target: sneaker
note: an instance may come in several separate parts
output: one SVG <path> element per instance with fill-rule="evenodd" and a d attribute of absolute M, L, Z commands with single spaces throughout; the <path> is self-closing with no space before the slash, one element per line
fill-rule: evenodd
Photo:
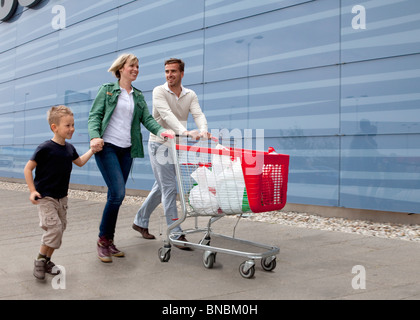
<path fill-rule="evenodd" d="M 49 274 L 54 276 L 60 274 L 60 269 L 58 268 L 57 267 L 55 271 L 53 271 L 53 269 L 55 266 L 55 265 L 51 260 L 47 262 L 46 263 L 45 268 L 45 272 Z"/>
<path fill-rule="evenodd" d="M 46 267 L 46 263 L 45 259 L 41 259 L 39 260 L 35 260 L 34 263 L 34 267 L 33 274 L 36 278 L 40 280 L 44 280 L 45 278 Z"/>
<path fill-rule="evenodd" d="M 97 248 L 98 258 L 103 262 L 107 263 L 112 262 L 112 258 L 109 247 L 109 242 L 106 238 L 102 237 L 100 237 L 97 242 Z"/>
<path fill-rule="evenodd" d="M 112 256 L 117 257 L 123 257 L 125 256 L 124 252 L 123 252 L 116 248 L 115 243 L 114 245 L 113 240 L 109 240 L 109 251 Z"/>

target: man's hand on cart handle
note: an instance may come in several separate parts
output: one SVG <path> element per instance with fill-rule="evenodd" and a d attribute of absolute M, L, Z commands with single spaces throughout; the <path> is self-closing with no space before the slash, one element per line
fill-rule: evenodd
<path fill-rule="evenodd" d="M 200 137 L 204 139 L 212 139 L 212 136 L 210 132 L 206 131 L 202 131 L 200 134 Z"/>
<path fill-rule="evenodd" d="M 167 130 L 161 133 L 161 137 L 165 139 L 165 140 L 169 139 L 173 139 L 175 138 L 175 134 L 174 131 L 170 130 Z"/>
<path fill-rule="evenodd" d="M 187 131 L 183 132 L 182 136 L 189 136 L 191 139 L 196 140 L 200 139 L 200 133 L 198 131 L 194 130 L 190 131 Z"/>
<path fill-rule="evenodd" d="M 219 141 L 217 137 L 212 136 L 210 132 L 206 131 L 198 132 L 197 130 L 194 130 L 190 131 L 186 131 L 181 135 L 184 136 L 189 137 L 193 140 L 197 140 L 202 139 L 208 140 L 210 139 L 214 141 L 214 142 L 218 142 Z"/>

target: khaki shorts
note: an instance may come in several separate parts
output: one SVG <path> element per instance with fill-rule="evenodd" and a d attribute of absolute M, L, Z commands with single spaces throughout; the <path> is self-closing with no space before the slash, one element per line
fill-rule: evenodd
<path fill-rule="evenodd" d="M 42 244 L 54 249 L 58 249 L 61 245 L 63 233 L 66 228 L 67 222 L 66 215 L 67 217 L 67 208 L 68 198 L 66 197 L 59 199 L 55 199 L 48 197 L 46 197 L 39 200 L 38 209 L 39 216 L 40 220 L 40 227 L 45 231 L 43 235 L 41 240 Z"/>

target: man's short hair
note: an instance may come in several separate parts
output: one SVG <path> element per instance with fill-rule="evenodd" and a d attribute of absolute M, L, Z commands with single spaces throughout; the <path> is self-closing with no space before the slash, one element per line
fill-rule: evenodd
<path fill-rule="evenodd" d="M 167 60 L 166 60 L 164 64 L 166 66 L 168 64 L 178 64 L 179 66 L 179 70 L 182 72 L 184 72 L 185 64 L 183 60 L 175 58 L 171 58 Z"/>

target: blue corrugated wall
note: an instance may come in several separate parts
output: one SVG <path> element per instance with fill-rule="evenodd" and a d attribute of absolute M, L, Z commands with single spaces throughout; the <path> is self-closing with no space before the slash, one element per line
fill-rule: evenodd
<path fill-rule="evenodd" d="M 151 93 L 154 86 L 165 83 L 163 61 L 171 57 L 180 57 L 186 61 L 186 71 L 183 84 L 197 92 L 211 129 L 251 129 L 254 137 L 257 129 L 264 129 L 265 149 L 270 146 L 291 156 L 289 182 L 288 202 L 292 203 L 420 213 L 420 0 L 259 0 L 226 1 L 214 0 L 119 0 L 85 1 L 63 0 L 52 1 L 44 0 L 32 9 L 19 7 L 12 19 L 0 24 L 0 177 L 23 178 L 23 167 L 38 144 L 52 137 L 46 121 L 46 112 L 52 105 L 66 104 L 75 112 L 76 132 L 71 141 L 81 153 L 88 149 L 87 118 L 90 107 L 99 86 L 115 79 L 106 70 L 119 53 L 132 52 L 140 58 L 140 75 L 134 85 L 143 91 L 151 110 Z M 148 190 L 154 181 L 147 156 L 136 161 L 127 187 Z M 105 185 L 93 159 L 85 167 L 73 169 L 72 182 L 91 185 Z M 144 130 L 145 144 L 149 134 Z"/>

